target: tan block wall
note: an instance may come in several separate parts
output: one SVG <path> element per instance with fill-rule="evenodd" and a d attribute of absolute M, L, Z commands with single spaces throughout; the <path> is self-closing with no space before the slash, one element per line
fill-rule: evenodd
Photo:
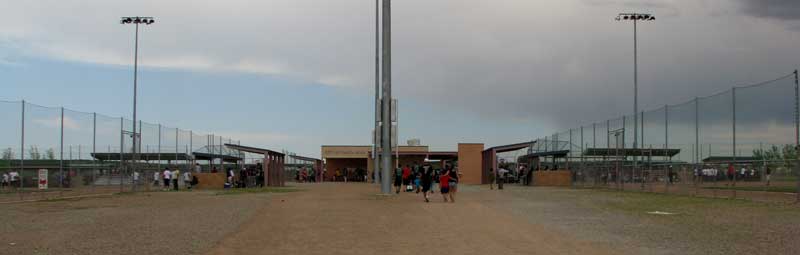
<path fill-rule="evenodd" d="M 198 189 L 223 189 L 226 181 L 226 175 L 223 171 L 222 173 L 191 173 L 198 178 L 198 185 L 195 187 Z"/>
<path fill-rule="evenodd" d="M 533 182 L 534 186 L 571 186 L 571 172 L 564 170 L 560 170 L 558 171 L 535 171 L 533 178 L 534 178 Z"/>
<path fill-rule="evenodd" d="M 481 169 L 482 163 L 482 152 L 484 148 L 484 144 L 470 143 L 460 143 L 458 146 L 458 166 L 461 176 L 460 182 L 466 184 L 482 184 L 482 173 Z"/>

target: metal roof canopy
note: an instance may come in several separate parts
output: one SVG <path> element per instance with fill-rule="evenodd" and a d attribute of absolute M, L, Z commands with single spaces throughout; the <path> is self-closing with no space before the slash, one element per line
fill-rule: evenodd
<path fill-rule="evenodd" d="M 527 159 L 531 158 L 544 157 L 549 157 L 551 156 L 556 158 L 560 158 L 567 157 L 570 151 L 568 150 L 561 150 L 557 151 L 550 151 L 533 153 L 521 156 L 518 159 L 518 161 Z"/>
<path fill-rule="evenodd" d="M 232 149 L 245 152 L 275 156 L 285 156 L 285 154 L 271 150 L 253 147 L 244 146 L 233 144 L 227 144 L 226 142 L 225 146 L 231 149 Z"/>
<path fill-rule="evenodd" d="M 321 161 L 321 159 L 314 158 L 301 156 L 294 155 L 290 155 L 290 157 L 298 160 L 305 161 L 313 162 L 316 161 Z"/>
<path fill-rule="evenodd" d="M 497 153 L 499 153 L 518 150 L 526 148 L 536 143 L 536 141 L 529 141 L 531 142 L 526 142 L 513 144 L 497 146 L 489 148 L 483 151 L 488 151 L 493 150 Z"/>
<path fill-rule="evenodd" d="M 582 155 L 587 156 L 651 156 L 657 156 L 672 157 L 680 153 L 680 149 L 638 149 L 626 148 L 622 149 L 608 148 L 587 148 Z"/>
<path fill-rule="evenodd" d="M 192 158 L 189 154 L 183 153 L 137 153 L 139 157 L 139 160 L 147 161 L 170 160 L 191 160 Z M 90 155 L 94 158 L 98 160 L 120 160 L 121 157 L 124 160 L 133 160 L 133 153 L 91 153 Z"/>
<path fill-rule="evenodd" d="M 707 163 L 749 163 L 760 162 L 764 159 L 762 159 L 755 157 L 749 157 L 737 156 L 734 161 L 734 157 L 730 156 L 712 156 L 706 158 L 702 160 L 702 162 Z"/>
<path fill-rule="evenodd" d="M 231 156 L 231 155 L 216 154 L 197 152 L 193 152 L 192 154 L 194 155 L 195 159 L 202 160 L 206 160 L 221 159 L 226 162 L 232 162 L 234 163 L 240 160 L 242 160 L 242 157 Z"/>

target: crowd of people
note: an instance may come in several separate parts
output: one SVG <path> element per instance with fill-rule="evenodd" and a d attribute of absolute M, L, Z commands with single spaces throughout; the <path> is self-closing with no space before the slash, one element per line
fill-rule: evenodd
<path fill-rule="evenodd" d="M 2 174 L 2 179 L 0 179 L 0 189 L 4 190 L 7 189 L 11 188 L 12 189 L 20 186 L 21 179 L 19 173 L 15 170 L 11 170 L 10 172 L 6 172 Z"/>
<path fill-rule="evenodd" d="M 714 181 L 727 179 L 729 182 L 738 181 L 761 181 L 763 176 L 763 181 L 765 181 L 767 186 L 770 185 L 772 170 L 768 165 L 764 167 L 763 171 L 758 170 L 754 167 L 746 165 L 742 166 L 741 170 L 736 170 L 734 164 L 728 164 L 727 171 L 724 172 L 719 170 L 715 167 L 710 165 L 705 165 L 701 167 L 696 167 L 693 171 L 693 177 L 695 182 Z"/>
<path fill-rule="evenodd" d="M 171 189 L 176 191 L 179 190 L 179 183 L 183 182 L 184 187 L 189 190 L 191 189 L 199 183 L 197 177 L 192 174 L 191 171 L 186 171 L 182 173 L 177 167 L 170 171 L 169 167 L 165 167 L 165 168 L 162 172 L 156 171 L 153 174 L 153 186 L 158 187 L 159 185 L 163 186 L 163 190 L 167 191 Z M 134 172 L 133 177 L 134 184 L 138 184 L 139 180 L 138 172 Z"/>
<path fill-rule="evenodd" d="M 454 203 L 458 189 L 458 184 L 460 177 L 458 170 L 452 165 L 447 165 L 442 169 L 435 169 L 429 164 L 420 165 L 416 163 L 413 165 L 407 165 L 404 167 L 398 167 L 395 171 L 393 178 L 396 193 L 398 194 L 403 191 L 408 192 L 422 193 L 422 196 L 425 202 L 430 202 L 430 196 L 438 191 L 442 196 L 444 202 Z"/>
<path fill-rule="evenodd" d="M 349 169 L 348 167 L 343 169 L 339 169 L 335 170 L 332 181 L 337 182 L 346 182 L 350 181 L 359 182 L 366 182 L 369 180 L 367 170 L 362 168 Z"/>

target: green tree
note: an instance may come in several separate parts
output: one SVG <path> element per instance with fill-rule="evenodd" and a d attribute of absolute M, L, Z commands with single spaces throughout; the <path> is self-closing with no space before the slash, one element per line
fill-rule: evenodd
<path fill-rule="evenodd" d="M 42 156 L 37 147 L 32 145 L 29 151 L 29 158 L 33 160 L 40 160 Z"/>
<path fill-rule="evenodd" d="M 46 150 L 46 158 L 49 160 L 55 160 L 55 153 L 53 149 L 52 148 L 48 148 L 50 149 Z"/>
<path fill-rule="evenodd" d="M 14 153 L 12 149 L 10 148 L 6 148 L 8 149 L 3 150 L 2 155 L 2 159 L 5 160 L 10 160 L 14 158 Z"/>

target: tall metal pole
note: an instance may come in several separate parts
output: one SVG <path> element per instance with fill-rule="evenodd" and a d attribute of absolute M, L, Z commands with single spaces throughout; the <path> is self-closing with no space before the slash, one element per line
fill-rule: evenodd
<path fill-rule="evenodd" d="M 664 137 L 665 137 L 664 144 L 665 153 L 664 156 L 669 155 L 668 148 L 668 135 L 669 125 L 668 118 L 669 114 L 668 110 L 669 105 L 665 105 L 664 107 L 665 111 L 664 118 L 664 124 L 665 128 Z M 669 185 L 669 179 L 665 177 L 665 193 L 668 193 Z M 670 155 L 668 165 L 669 163 L 668 169 L 672 166 L 671 157 Z"/>
<path fill-rule="evenodd" d="M 380 167 L 378 148 L 379 141 L 381 141 L 378 130 L 380 127 L 380 108 L 381 110 L 380 101 L 380 72 L 379 68 L 380 64 L 380 40 L 379 36 L 380 26 L 380 0 L 376 0 L 375 3 L 375 77 L 375 116 L 373 144 L 373 182 L 378 183 Z"/>
<path fill-rule="evenodd" d="M 638 136 L 638 75 L 638 53 L 637 30 L 637 22 L 638 18 L 633 20 L 634 28 L 634 133 L 633 148 L 635 152 L 637 148 Z M 634 153 L 633 160 L 633 168 L 632 173 L 636 170 L 638 158 Z"/>
<path fill-rule="evenodd" d="M 65 108 L 61 107 L 60 129 L 60 155 L 59 182 L 59 188 L 63 188 L 63 178 L 64 180 L 63 169 L 64 165 L 63 161 L 64 133 L 64 109 Z"/>
<path fill-rule="evenodd" d="M 735 186 L 737 181 L 737 175 L 735 174 L 737 171 L 735 167 L 737 156 L 736 147 L 737 143 L 736 138 L 737 138 L 736 133 L 736 87 L 733 87 L 732 90 L 732 144 L 733 153 L 732 151 L 733 160 L 732 164 L 734 165 L 733 186 Z M 733 189 L 733 197 L 736 198 L 736 189 Z"/>
<path fill-rule="evenodd" d="M 19 183 L 20 183 L 19 187 L 21 190 L 24 186 L 23 187 L 24 179 L 24 157 L 25 135 L 25 100 L 22 100 L 21 107 L 22 107 L 21 114 L 21 145 L 20 156 L 21 154 L 20 161 L 20 172 L 18 177 L 20 181 Z"/>
<path fill-rule="evenodd" d="M 158 167 L 156 171 L 161 171 L 161 165 L 162 161 L 161 156 L 161 138 L 162 134 L 161 133 L 162 125 L 160 124 L 158 124 L 158 152 L 157 150 L 158 156 Z"/>
<path fill-rule="evenodd" d="M 192 166 L 189 168 L 193 168 L 196 163 L 193 156 L 193 132 L 191 129 L 189 132 L 189 146 L 187 152 L 187 153 L 192 160 Z"/>
<path fill-rule="evenodd" d="M 92 189 L 93 191 L 95 187 L 95 183 L 97 168 L 97 164 L 96 157 L 94 157 L 96 154 L 96 120 L 97 114 L 93 112 L 93 131 L 92 152 L 93 156 L 92 158 L 93 162 L 92 177 Z"/>
<path fill-rule="evenodd" d="M 132 140 L 133 149 L 132 154 L 132 160 L 131 169 L 135 168 L 136 161 L 138 160 L 137 149 L 137 115 L 137 89 L 138 67 L 138 41 L 139 23 L 135 23 L 135 46 L 134 69 L 134 80 L 133 103 L 133 126 L 132 133 L 133 131 Z"/>
<path fill-rule="evenodd" d="M 795 166 L 797 172 L 800 167 L 800 86 L 798 83 L 798 71 L 797 68 L 794 72 L 795 80 L 795 150 L 797 155 Z M 798 179 L 798 182 L 796 202 L 800 202 L 800 179 Z"/>
<path fill-rule="evenodd" d="M 695 148 L 694 152 L 695 164 L 699 164 L 699 155 L 700 151 L 699 138 L 699 99 L 697 96 L 695 99 Z"/>
<path fill-rule="evenodd" d="M 122 176 L 124 166 L 123 162 L 124 158 L 124 137 L 125 133 L 124 128 L 124 118 L 120 116 L 120 165 L 118 171 L 119 176 L 120 174 L 120 192 L 124 191 L 123 190 L 123 180 Z M 112 176 L 109 176 L 109 183 L 110 181 L 110 177 Z"/>
<path fill-rule="evenodd" d="M 384 194 L 391 194 L 391 171 L 392 167 L 391 128 L 391 103 L 392 99 L 391 92 L 391 0 L 383 0 L 383 16 L 382 21 L 383 29 L 382 34 L 383 40 L 383 44 L 382 89 L 382 130 L 381 144 L 382 144 L 382 167 L 381 171 L 383 178 L 381 178 L 381 192 Z"/>

